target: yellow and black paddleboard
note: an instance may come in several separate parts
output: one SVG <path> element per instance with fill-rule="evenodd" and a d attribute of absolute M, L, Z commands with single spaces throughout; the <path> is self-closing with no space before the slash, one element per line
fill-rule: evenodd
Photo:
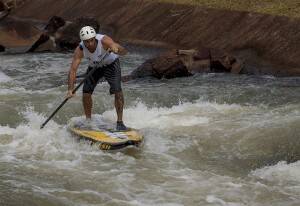
<path fill-rule="evenodd" d="M 143 137 L 141 133 L 137 130 L 130 128 L 126 131 L 117 131 L 109 129 L 103 128 L 102 130 L 101 128 L 97 129 L 89 129 L 81 128 L 78 126 L 73 125 L 69 127 L 70 132 L 86 140 L 92 141 L 94 143 L 99 143 L 99 149 L 104 150 L 111 150 L 120 149 L 126 147 L 130 145 L 138 146 L 142 143 L 143 139 Z"/>

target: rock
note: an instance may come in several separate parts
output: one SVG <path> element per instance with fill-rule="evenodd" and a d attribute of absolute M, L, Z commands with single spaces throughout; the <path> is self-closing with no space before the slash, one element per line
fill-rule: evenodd
<path fill-rule="evenodd" d="M 0 20 L 5 18 L 10 12 L 11 10 L 4 2 L 0 1 Z"/>
<path fill-rule="evenodd" d="M 154 59 L 148 59 L 150 60 L 146 60 L 146 62 L 145 62 L 140 66 L 138 68 L 131 72 L 130 77 L 131 75 L 130 79 L 128 76 L 126 80 L 129 80 L 137 78 L 141 78 L 150 76 L 154 76 L 153 68 L 152 65 L 152 61 L 153 63 Z"/>
<path fill-rule="evenodd" d="M 4 46 L 7 49 L 12 48 L 18 51 L 23 51 L 28 50 L 25 48 L 30 48 L 37 40 L 40 36 L 42 32 L 35 27 L 35 26 L 28 22 L 16 19 L 10 17 L 6 17 L 6 18 L 1 20 L 0 23 L 0 45 Z"/>
<path fill-rule="evenodd" d="M 41 45 L 42 45 L 50 39 L 50 36 L 46 33 L 42 33 L 40 37 L 31 47 L 28 51 L 29 52 L 33 52 L 37 50 L 37 48 L 41 47 Z"/>
<path fill-rule="evenodd" d="M 27 3 L 25 2 L 29 0 L 1 0 L 6 6 L 8 9 L 14 10 L 23 5 L 25 4 L 23 3 Z"/>
<path fill-rule="evenodd" d="M 80 29 L 84 26 L 88 25 L 93 27 L 97 32 L 99 29 L 99 24 L 95 18 L 91 17 L 79 17 L 81 18 L 77 18 L 74 22 L 70 22 L 66 23 L 63 27 L 59 28 L 55 35 L 55 40 L 58 47 L 62 50 L 71 50 L 75 49 L 78 45 L 80 41 L 79 34 Z"/>
<path fill-rule="evenodd" d="M 46 25 L 43 32 L 40 37 L 31 47 L 28 51 L 29 52 L 36 52 L 51 51 L 55 51 L 57 50 L 54 36 L 58 29 L 66 24 L 65 20 L 63 18 L 56 16 L 52 16 Z"/>
<path fill-rule="evenodd" d="M 0 20 L 4 19 L 7 15 L 8 17 L 9 11 L 1 11 L 0 14 Z"/>
<path fill-rule="evenodd" d="M 241 72 L 244 64 L 243 63 L 243 62 L 235 57 L 225 52 L 219 50 L 215 50 L 212 52 L 211 61 L 211 72 L 220 73 L 225 72 L 230 72 L 236 74 L 242 73 Z"/>
<path fill-rule="evenodd" d="M 178 55 L 181 55 L 181 59 L 182 59 L 190 74 L 191 73 L 192 74 L 206 72 L 210 72 L 211 68 L 211 57 L 210 50 L 206 48 L 203 48 L 199 50 L 192 49 L 190 50 L 179 50 L 177 51 Z"/>
<path fill-rule="evenodd" d="M 6 6 L 1 0 L 0 2 L 0 12 L 1 12 L 6 10 Z"/>
<path fill-rule="evenodd" d="M 50 36 L 50 37 L 48 36 L 47 40 L 44 41 L 44 42 L 34 49 L 33 48 L 34 46 L 33 44 L 33 46 L 29 51 L 29 52 L 33 52 L 31 51 L 32 49 L 34 50 L 32 51 L 39 52 L 52 52 L 57 51 L 56 45 L 54 37 Z"/>
<path fill-rule="evenodd" d="M 91 17 L 82 17 L 77 19 L 73 22 L 66 22 L 63 18 L 56 16 L 52 16 L 37 40 L 33 43 L 28 52 L 32 52 L 55 51 L 72 50 L 77 47 L 80 41 L 79 37 L 79 33 L 80 29 L 84 26 L 89 25 L 93 27 L 97 30 L 99 30 L 99 25 L 96 19 Z"/>
<path fill-rule="evenodd" d="M 154 77 L 159 79 L 164 78 L 170 78 L 183 77 L 190 76 L 196 73 L 223 72 L 231 72 L 237 74 L 241 72 L 243 65 L 240 60 L 228 54 L 224 53 L 220 51 L 214 51 L 212 54 L 210 49 L 202 48 L 198 50 L 194 49 L 186 50 L 171 50 L 158 56 L 158 57 L 150 59 L 145 62 L 131 73 L 131 74 L 123 77 L 122 81 L 128 81 L 137 78 L 150 77 L 148 76 Z"/>
<path fill-rule="evenodd" d="M 4 52 L 5 51 L 5 47 L 1 45 L 0 46 L 0 52 Z"/>
<path fill-rule="evenodd" d="M 227 51 L 235 53 L 250 49 L 259 52 L 259 57 L 269 61 L 275 65 L 282 65 L 286 68 L 289 67 L 300 68 L 300 49 L 299 45 L 300 37 L 299 32 L 300 22 L 300 18 L 290 18 L 286 16 L 282 16 L 242 11 L 234 11 L 226 9 L 199 8 L 199 6 L 194 6 L 178 4 L 166 4 L 159 1 L 131 1 L 109 0 L 90 1 L 86 0 L 78 1 L 74 1 L 66 0 L 62 1 L 52 0 L 26 0 L 24 5 L 13 12 L 21 18 L 46 19 L 50 15 L 63 14 L 66 19 L 72 19 L 82 13 L 91 14 L 95 15 L 97 19 L 101 20 L 106 28 L 113 32 L 114 36 L 124 39 L 139 40 L 139 43 L 144 42 L 162 42 L 168 45 L 176 45 L 188 48 L 200 48 L 200 45 L 212 48 L 224 49 Z M 293 16 L 298 16 L 293 12 L 287 12 Z M 264 74 L 272 70 L 261 70 Z M 256 61 L 255 58 L 250 61 Z M 261 67 L 265 65 L 257 65 Z"/>
<path fill-rule="evenodd" d="M 244 65 L 240 60 L 236 60 L 236 61 L 232 63 L 231 68 L 231 73 L 236 74 L 240 74 L 242 70 Z"/>
<path fill-rule="evenodd" d="M 9 8 L 6 3 L 5 3 L 2 1 L 0 1 L 0 12 L 6 11 L 10 9 Z"/>
<path fill-rule="evenodd" d="M 52 16 L 54 17 L 51 17 L 48 23 L 45 27 L 44 29 L 48 35 L 52 35 L 53 36 L 58 29 L 66 24 L 66 22 L 63 18 L 56 16 Z"/>
<path fill-rule="evenodd" d="M 188 69 L 191 74 L 202 73 L 206 73 L 211 72 L 211 60 L 209 59 L 204 59 L 206 60 L 202 60 L 194 61 L 193 63 Z"/>
<path fill-rule="evenodd" d="M 169 79 L 178 77 L 182 77 L 191 76 L 191 74 L 187 69 L 187 68 L 183 62 L 184 61 L 178 60 L 166 70 L 163 74 L 161 78 L 165 78 Z"/>
<path fill-rule="evenodd" d="M 131 73 L 132 77 L 135 78 L 139 78 L 148 76 L 152 76 L 160 79 L 163 78 L 173 78 L 178 77 L 187 76 L 191 75 L 187 69 L 186 65 L 177 53 L 178 52 L 173 50 L 163 54 L 158 57 L 151 59 L 148 60 L 135 70 Z"/>

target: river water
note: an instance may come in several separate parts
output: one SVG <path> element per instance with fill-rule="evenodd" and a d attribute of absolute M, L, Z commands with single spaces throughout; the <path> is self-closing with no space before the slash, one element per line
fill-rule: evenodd
<path fill-rule="evenodd" d="M 124 122 L 129 126 L 139 129 L 146 138 L 142 148 L 129 148 L 114 152 L 101 151 L 85 142 L 78 142 L 67 130 L 67 122 L 73 118 L 82 118 L 81 91 L 63 107 L 44 129 L 40 130 L 41 124 L 64 98 L 67 88 L 67 74 L 72 57 L 71 53 L 44 53 L 40 54 L 0 54 L 0 205 L 47 205 L 163 205 L 260 206 L 264 205 L 281 206 L 300 206 L 300 78 L 278 78 L 270 76 L 256 76 L 221 74 L 200 74 L 192 77 L 167 80 L 141 79 L 122 84 L 125 98 Z M 113 97 L 108 94 L 109 87 L 107 83 L 101 82 L 94 92 L 94 118 L 114 124 L 116 117 L 113 104 Z M 127 74 L 158 51 L 151 49 L 132 48 L 129 55 L 121 59 L 122 73 Z M 82 74 L 87 66 L 85 61 L 78 70 Z"/>

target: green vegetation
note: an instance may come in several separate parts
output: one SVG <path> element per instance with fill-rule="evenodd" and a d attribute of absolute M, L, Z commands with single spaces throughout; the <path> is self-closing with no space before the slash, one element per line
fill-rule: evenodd
<path fill-rule="evenodd" d="M 300 0 L 157 0 L 163 2 L 170 2 L 178 4 L 184 4 L 197 5 L 212 8 L 224 9 L 244 11 L 249 11 L 254 12 L 265 13 L 275 15 L 294 17 L 300 18 Z"/>

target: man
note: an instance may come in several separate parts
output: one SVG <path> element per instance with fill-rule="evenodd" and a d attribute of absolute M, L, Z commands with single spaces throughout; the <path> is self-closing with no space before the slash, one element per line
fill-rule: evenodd
<path fill-rule="evenodd" d="M 79 45 L 75 50 L 72 62 L 69 73 L 68 86 L 68 92 L 67 97 L 69 98 L 73 97 L 72 91 L 74 88 L 74 84 L 76 77 L 76 73 L 79 65 L 83 57 L 87 58 L 89 62 L 87 73 L 92 69 L 96 67 L 97 68 L 93 74 L 84 82 L 83 89 L 83 104 L 85 115 L 87 120 L 91 119 L 92 108 L 93 104 L 92 99 L 92 94 L 100 78 L 105 77 L 110 86 L 110 94 L 115 94 L 115 105 L 117 116 L 117 122 L 116 129 L 121 131 L 127 129 L 122 120 L 123 116 L 123 111 L 124 99 L 121 86 L 121 72 L 119 59 L 119 55 L 124 55 L 128 52 L 124 48 L 114 41 L 109 37 L 101 34 L 97 34 L 93 27 L 86 26 L 81 29 L 79 34 L 81 41 Z"/>

